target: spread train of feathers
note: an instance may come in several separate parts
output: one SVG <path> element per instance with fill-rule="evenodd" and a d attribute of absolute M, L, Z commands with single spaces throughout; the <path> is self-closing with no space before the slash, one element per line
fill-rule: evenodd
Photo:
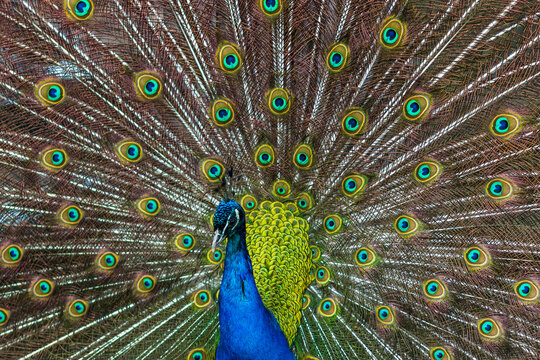
<path fill-rule="evenodd" d="M 212 251 L 212 217 L 224 191 L 233 195 L 246 213 L 250 247 L 259 293 L 288 336 L 297 359 L 536 359 L 540 353 L 540 5 L 536 0 L 248 0 L 4 0 L 0 6 L 0 359 L 213 359 L 219 340 L 219 291 L 226 252 L 222 246 Z M 261 277 L 284 270 L 297 275 L 311 268 L 310 276 L 292 286 L 282 274 L 261 285 Z M 272 351 L 271 344 L 260 348 L 260 360 Z M 309 234 L 311 264 L 303 256 Z"/>

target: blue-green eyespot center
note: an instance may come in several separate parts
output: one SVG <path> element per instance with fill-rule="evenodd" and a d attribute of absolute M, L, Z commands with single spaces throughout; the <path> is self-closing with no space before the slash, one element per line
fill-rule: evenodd
<path fill-rule="evenodd" d="M 0 323 L 4 322 L 6 320 L 7 316 L 7 315 L 2 309 L 0 312 Z"/>
<path fill-rule="evenodd" d="M 254 207 L 255 205 L 252 201 L 248 201 L 246 205 L 248 209 L 250 209 Z"/>
<path fill-rule="evenodd" d="M 193 242 L 193 238 L 190 236 L 186 236 L 188 235 L 184 236 L 183 241 L 184 246 L 189 247 L 191 246 Z"/>
<path fill-rule="evenodd" d="M 221 252 L 222 251 L 217 250 L 215 251 L 213 256 L 215 260 L 220 260 L 222 255 Z"/>
<path fill-rule="evenodd" d="M 389 44 L 394 44 L 398 39 L 398 35 L 396 30 L 392 28 L 388 28 L 384 30 L 383 35 L 384 41 Z"/>
<path fill-rule="evenodd" d="M 528 296 L 531 290 L 530 284 L 524 283 L 520 285 L 518 289 L 520 295 L 524 297 Z"/>
<path fill-rule="evenodd" d="M 401 219 L 398 223 L 398 226 L 401 231 L 406 231 L 409 227 L 409 220 L 405 219 Z"/>
<path fill-rule="evenodd" d="M 83 303 L 79 301 L 77 301 L 74 306 L 75 309 L 77 313 L 83 313 L 85 309 L 85 307 Z"/>
<path fill-rule="evenodd" d="M 227 122 L 231 117 L 231 113 L 230 109 L 226 108 L 220 108 L 217 112 L 217 120 L 221 122 Z"/>
<path fill-rule="evenodd" d="M 282 97 L 276 97 L 272 102 L 273 106 L 277 111 L 281 111 L 285 109 L 287 106 L 287 101 Z"/>
<path fill-rule="evenodd" d="M 427 292 L 431 295 L 435 294 L 437 292 L 438 288 L 439 285 L 435 282 L 430 282 L 427 286 Z"/>
<path fill-rule="evenodd" d="M 507 118 L 505 117 L 499 117 L 495 122 L 494 127 L 494 131 L 501 134 L 508 132 L 509 128 L 509 122 Z"/>
<path fill-rule="evenodd" d="M 277 10 L 279 6 L 279 0 L 264 0 L 264 9 L 269 12 L 273 12 Z"/>
<path fill-rule="evenodd" d="M 48 93 L 48 99 L 51 101 L 58 101 L 62 96 L 62 89 L 57 85 L 53 85 L 49 88 Z"/>
<path fill-rule="evenodd" d="M 305 199 L 304 201 L 303 199 L 299 201 L 299 205 L 302 209 L 303 208 L 307 207 L 307 203 Z"/>
<path fill-rule="evenodd" d="M 357 189 L 357 184 L 355 180 L 353 179 L 348 179 L 345 184 L 346 190 L 350 192 L 352 192 Z"/>
<path fill-rule="evenodd" d="M 205 302 L 209 299 L 208 298 L 207 294 L 203 292 L 204 293 L 200 293 L 199 297 L 201 301 Z"/>
<path fill-rule="evenodd" d="M 74 222 L 78 220 L 80 215 L 79 211 L 77 209 L 73 208 L 69 210 L 68 213 L 69 220 Z"/>
<path fill-rule="evenodd" d="M 468 256 L 468 260 L 472 263 L 476 263 L 479 260 L 480 256 L 480 252 L 477 250 L 473 250 L 469 252 L 467 258 Z"/>
<path fill-rule="evenodd" d="M 209 170 L 209 176 L 212 178 L 217 178 L 220 176 L 221 172 L 221 167 L 217 165 L 213 165 Z"/>
<path fill-rule="evenodd" d="M 150 289 L 153 285 L 153 281 L 150 279 L 148 278 L 146 278 L 143 280 L 143 284 L 146 289 Z"/>
<path fill-rule="evenodd" d="M 494 181 L 490 186 L 490 191 L 493 195 L 498 196 L 502 195 L 503 190 L 503 186 L 501 182 L 499 181 Z"/>
<path fill-rule="evenodd" d="M 90 12 L 91 8 L 91 4 L 86 0 L 79 0 L 75 6 L 75 14 L 80 17 L 85 16 Z"/>
<path fill-rule="evenodd" d="M 358 253 L 358 260 L 363 263 L 367 261 L 368 259 L 368 254 L 366 250 L 363 250 Z"/>
<path fill-rule="evenodd" d="M 64 156 L 62 152 L 60 151 L 54 151 L 52 155 L 52 161 L 53 165 L 57 166 L 61 165 L 64 161 Z"/>
<path fill-rule="evenodd" d="M 154 200 L 149 200 L 146 205 L 146 210 L 151 213 L 156 211 L 158 208 L 157 202 Z"/>
<path fill-rule="evenodd" d="M 385 319 L 389 316 L 389 314 L 388 310 L 384 309 L 381 309 L 379 312 L 379 317 L 384 320 Z"/>
<path fill-rule="evenodd" d="M 127 157 L 130 159 L 135 159 L 139 157 L 140 151 L 139 147 L 136 145 L 132 144 L 131 146 L 130 144 L 127 150 Z"/>
<path fill-rule="evenodd" d="M 326 221 L 326 225 L 329 230 L 333 230 L 334 229 L 336 225 L 334 220 L 333 219 L 329 219 Z"/>
<path fill-rule="evenodd" d="M 201 352 L 194 352 L 192 356 L 193 360 L 202 360 L 203 358 L 203 356 Z"/>
<path fill-rule="evenodd" d="M 309 160 L 309 158 L 307 154 L 305 153 L 299 153 L 298 155 L 297 153 L 296 159 L 299 165 L 304 165 L 308 164 Z"/>
<path fill-rule="evenodd" d="M 114 265 L 116 260 L 115 257 L 109 254 L 105 256 L 105 261 L 108 266 L 112 266 Z"/>
<path fill-rule="evenodd" d="M 277 190 L 278 194 L 283 194 L 285 193 L 285 189 L 283 187 L 279 187 Z"/>
<path fill-rule="evenodd" d="M 320 269 L 317 274 L 318 278 L 322 279 L 322 277 L 323 279 L 325 275 L 325 271 L 324 269 Z"/>
<path fill-rule="evenodd" d="M 348 117 L 346 120 L 345 125 L 347 130 L 353 132 L 359 129 L 359 123 L 357 119 L 353 117 Z"/>
<path fill-rule="evenodd" d="M 225 68 L 229 69 L 233 69 L 237 67 L 239 62 L 238 56 L 237 56 L 233 54 L 229 54 L 227 55 L 226 55 L 223 61 Z"/>
<path fill-rule="evenodd" d="M 407 104 L 406 108 L 407 110 L 407 114 L 411 116 L 416 116 L 420 113 L 421 109 L 421 107 L 417 100 L 410 100 Z"/>
<path fill-rule="evenodd" d="M 333 67 L 337 67 L 341 66 L 344 60 L 343 55 L 338 52 L 333 52 L 330 56 L 330 65 Z"/>
<path fill-rule="evenodd" d="M 431 172 L 430 167 L 427 165 L 423 165 L 419 167 L 418 172 L 417 174 L 419 178 L 423 179 L 427 179 L 430 176 Z"/>
<path fill-rule="evenodd" d="M 263 153 L 259 155 L 259 161 L 263 164 L 267 164 L 271 162 L 272 158 L 270 154 L 268 153 Z"/>
<path fill-rule="evenodd" d="M 330 301 L 325 301 L 323 304 L 323 310 L 327 311 L 331 309 L 332 305 Z"/>
<path fill-rule="evenodd" d="M 488 333 L 493 329 L 494 325 L 491 321 L 485 321 L 482 325 L 482 331 L 487 334 Z"/>
<path fill-rule="evenodd" d="M 150 96 L 154 95 L 158 92 L 159 88 L 159 83 L 154 79 L 150 79 L 145 85 L 144 89 L 146 94 Z"/>
<path fill-rule="evenodd" d="M 445 353 L 441 350 L 436 350 L 434 353 L 434 357 L 438 359 L 443 359 L 443 358 L 445 355 Z"/>
<path fill-rule="evenodd" d="M 39 287 L 42 293 L 45 294 L 49 293 L 51 289 L 50 285 L 47 282 L 43 281 L 41 283 L 40 281 Z"/>
<path fill-rule="evenodd" d="M 12 260 L 14 261 L 19 259 L 21 255 L 20 251 L 15 247 L 11 247 L 9 250 L 9 255 L 11 259 Z"/>

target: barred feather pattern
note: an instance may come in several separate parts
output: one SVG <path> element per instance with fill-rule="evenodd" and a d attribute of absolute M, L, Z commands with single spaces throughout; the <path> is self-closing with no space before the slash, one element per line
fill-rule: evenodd
<path fill-rule="evenodd" d="M 329 281 L 314 281 L 305 292 L 308 299 L 293 347 L 299 359 L 435 359 L 434 350 L 442 347 L 455 359 L 535 359 L 540 353 L 540 314 L 538 300 L 521 299 L 515 286 L 522 280 L 538 285 L 540 280 L 540 142 L 538 128 L 540 117 L 540 4 L 533 0 L 312 0 L 286 0 L 279 15 L 265 16 L 259 1 L 93 0 L 93 14 L 83 21 L 69 14 L 69 0 L 4 0 L 0 5 L 0 249 L 18 245 L 23 256 L 15 265 L 4 259 L 0 271 L 0 307 L 9 319 L 0 326 L 1 359 L 186 359 L 198 348 L 212 358 L 219 338 L 218 295 L 222 266 L 208 259 L 212 236 L 210 219 L 224 189 L 204 175 L 200 165 L 206 159 L 218 160 L 236 179 L 226 187 L 238 196 L 250 194 L 259 202 L 276 199 L 272 184 L 285 179 L 291 186 L 290 202 L 305 192 L 314 200 L 311 209 L 299 212 L 310 224 L 310 242 L 322 252 L 315 264 L 328 270 Z M 218 47 L 227 43 L 239 49 L 241 68 L 230 74 L 219 65 Z M 276 115 L 267 107 L 270 89 L 288 89 L 292 106 L 286 114 Z M 212 117 L 212 103 L 221 98 L 231 102 L 235 117 L 228 126 L 217 126 Z M 341 124 L 350 109 L 360 109 L 366 115 L 363 132 L 350 137 Z M 140 74 L 152 74 L 162 86 L 156 99 L 143 98 L 135 85 Z M 331 47 L 343 43 L 350 51 L 342 71 L 330 71 L 326 58 Z M 401 21 L 403 37 L 396 47 L 383 45 L 381 35 L 390 18 Z M 520 125 L 511 136 L 495 136 L 492 123 L 500 114 L 517 118 Z M 406 119 L 406 107 L 410 97 L 423 94 L 430 101 L 421 119 Z M 62 101 L 54 105 L 39 98 L 38 88 L 52 82 L 65 88 Z M 139 162 L 125 162 L 116 146 L 127 139 L 138 144 L 144 154 Z M 43 154 L 50 149 L 63 149 L 69 160 L 60 170 L 44 166 Z M 362 174 L 368 182 L 354 197 L 344 193 L 342 182 L 351 174 Z M 276 160 L 268 167 L 257 166 L 254 153 L 261 144 L 273 145 Z M 414 171 L 426 160 L 441 166 L 434 180 L 420 183 Z M 310 168 L 295 166 L 293 155 L 301 143 L 314 150 Z M 513 192 L 503 200 L 490 195 L 488 182 L 502 178 Z M 138 201 L 150 197 L 159 200 L 160 214 L 148 217 L 137 210 Z M 81 210 L 82 220 L 70 227 L 57 213 L 73 204 Z M 97 259 L 107 251 L 118 256 L 118 265 L 109 272 L 99 268 Z M 430 299 L 424 285 L 435 278 L 446 291 L 444 299 Z M 77 318 L 66 314 L 71 300 L 84 299 L 89 311 Z M 486 257 L 486 266 L 471 266 L 465 252 L 476 247 Z M 196 243 L 188 250 L 175 247 L 175 235 L 191 233 Z M 495 339 L 482 335 L 481 320 L 490 319 L 501 332 Z M 36 297 L 34 286 L 42 278 L 54 285 L 50 296 Z M 137 283 L 145 274 L 155 278 L 155 286 L 149 293 L 137 291 Z M 405 215 L 418 222 L 417 230 L 400 232 L 398 219 Z M 367 267 L 357 260 L 360 248 L 372 251 L 375 261 Z M 329 215 L 339 215 L 342 223 L 337 233 L 324 228 Z M 210 301 L 198 305 L 195 296 L 201 290 L 209 291 Z M 388 307 L 392 321 L 381 321 L 379 307 Z"/>

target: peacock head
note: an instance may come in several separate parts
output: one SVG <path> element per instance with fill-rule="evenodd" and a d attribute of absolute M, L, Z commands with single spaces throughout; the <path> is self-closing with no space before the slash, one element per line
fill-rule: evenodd
<path fill-rule="evenodd" d="M 215 233 L 212 244 L 212 250 L 215 251 L 216 246 L 236 230 L 238 229 L 240 224 L 245 224 L 245 212 L 239 204 L 233 200 L 221 201 L 216 210 L 213 219 L 214 229 Z"/>

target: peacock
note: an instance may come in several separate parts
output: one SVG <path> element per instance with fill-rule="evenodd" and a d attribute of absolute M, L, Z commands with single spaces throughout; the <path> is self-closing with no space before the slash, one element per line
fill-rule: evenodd
<path fill-rule="evenodd" d="M 2 0 L 0 4 L 0 359 L 281 360 L 432 359 L 540 359 L 540 2 L 531 0 Z"/>

